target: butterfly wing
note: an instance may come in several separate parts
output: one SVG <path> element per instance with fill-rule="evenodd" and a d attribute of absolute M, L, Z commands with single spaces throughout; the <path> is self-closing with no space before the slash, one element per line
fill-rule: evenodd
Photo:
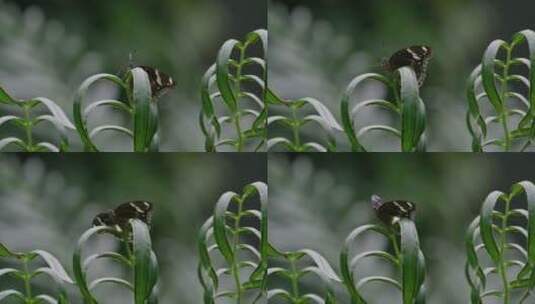
<path fill-rule="evenodd" d="M 152 224 L 151 223 L 151 219 L 152 203 L 145 201 L 133 201 L 124 203 L 117 207 L 114 211 L 115 218 L 118 224 L 122 227 L 126 227 L 130 219 L 138 219 L 144 222 L 148 225 Z"/>
<path fill-rule="evenodd" d="M 403 201 L 397 200 L 399 201 L 392 201 L 386 202 L 380 206 L 377 210 L 377 212 L 379 219 L 388 225 L 391 225 L 401 218 L 412 218 L 414 214 L 415 209 L 415 205 L 411 202 L 407 201 Z"/>
<path fill-rule="evenodd" d="M 171 88 L 175 86 L 175 82 L 172 77 L 162 72 L 157 69 L 147 66 L 140 66 L 148 75 L 151 87 L 152 96 L 157 97 L 161 96 L 166 90 Z"/>
<path fill-rule="evenodd" d="M 420 87 L 426 78 L 426 74 L 428 63 L 432 56 L 432 49 L 428 46 L 415 45 L 398 51 L 392 55 L 388 61 L 387 70 L 394 71 L 404 66 L 411 66 L 414 70 L 416 74 L 418 81 Z"/>
<path fill-rule="evenodd" d="M 388 69 L 392 72 L 402 67 L 407 66 L 411 66 L 413 61 L 413 58 L 409 51 L 408 47 L 407 49 L 403 49 L 398 51 L 392 55 L 388 61 Z"/>
<path fill-rule="evenodd" d="M 113 213 L 114 212 L 110 210 L 110 211 L 100 213 L 93 219 L 92 224 L 94 227 L 99 226 L 113 226 L 116 224 L 114 218 Z"/>

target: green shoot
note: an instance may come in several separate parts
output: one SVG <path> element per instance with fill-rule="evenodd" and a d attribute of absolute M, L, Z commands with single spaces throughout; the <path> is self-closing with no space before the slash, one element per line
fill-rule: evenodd
<path fill-rule="evenodd" d="M 141 152 L 158 151 L 159 145 L 158 125 L 159 119 L 157 101 L 152 95 L 149 77 L 143 69 L 138 67 L 128 71 L 123 79 L 117 76 L 109 74 L 100 74 L 94 75 L 86 79 L 79 88 L 74 99 L 73 112 L 75 125 L 84 146 L 85 151 L 97 152 L 99 149 L 94 142 L 94 138 L 101 133 L 106 132 L 117 132 L 132 138 L 132 150 L 136 152 Z M 119 111 L 127 115 L 133 122 L 133 126 L 127 127 L 113 124 L 96 126 L 90 129 L 88 121 L 90 115 L 100 107 L 110 107 Z M 121 91 L 126 96 L 126 100 L 105 99 L 91 102 L 87 101 L 87 95 L 90 88 L 97 82 L 102 80 L 106 80 L 118 86 Z"/>
<path fill-rule="evenodd" d="M 371 283 L 381 283 L 388 287 L 401 291 L 402 299 L 399 303 L 408 304 L 414 304 L 425 303 L 425 289 L 424 285 L 425 275 L 425 261 L 424 256 L 419 246 L 419 239 L 415 223 L 408 219 L 401 219 L 399 222 L 399 230 L 395 227 L 387 227 L 380 225 L 367 225 L 361 226 L 352 231 L 346 240 L 340 256 L 340 264 L 343 282 L 350 295 L 352 303 L 359 304 L 370 303 L 365 298 L 363 294 L 365 287 Z M 389 264 L 400 274 L 398 279 L 381 275 L 365 276 L 361 278 L 357 277 L 359 264 L 363 264 L 362 260 L 378 258 Z M 364 234 L 369 232 L 373 232 L 384 237 L 389 241 L 392 252 L 388 252 L 380 249 L 354 253 L 352 248 L 358 239 Z"/>
<path fill-rule="evenodd" d="M 419 85 L 415 74 L 412 68 L 408 67 L 403 67 L 398 69 L 395 76 L 399 76 L 399 81 L 396 77 L 392 80 L 382 75 L 374 73 L 363 74 L 354 78 L 347 87 L 343 95 L 341 102 L 341 108 L 342 124 L 346 135 L 349 140 L 352 152 L 363 152 L 368 150 L 361 142 L 361 138 L 371 132 L 380 132 L 387 133 L 392 135 L 400 140 L 401 151 L 406 152 L 421 152 L 425 151 L 426 135 L 425 137 L 426 121 L 425 105 L 419 95 Z M 390 112 L 397 116 L 402 120 L 399 128 L 386 125 L 373 125 L 358 127 L 356 116 L 368 107 L 378 107 Z M 367 80 L 374 80 L 379 82 L 387 88 L 392 96 L 393 100 L 375 99 L 367 100 L 359 102 L 351 110 L 349 106 L 352 96 L 360 84 Z"/>
<path fill-rule="evenodd" d="M 201 228 L 199 234 L 198 245 L 200 260 L 198 267 L 198 276 L 204 290 L 204 303 L 226 303 L 225 300 L 232 299 L 233 303 L 261 303 L 266 297 L 267 258 L 269 249 L 267 238 L 267 184 L 256 182 L 245 187 L 242 194 L 227 192 L 220 197 L 216 204 L 213 216 L 209 218 Z M 256 194 L 260 199 L 259 209 L 254 208 L 254 202 L 252 198 Z M 252 226 L 255 221 L 258 226 Z"/>
<path fill-rule="evenodd" d="M 68 304 L 67 291 L 66 293 L 65 284 L 73 284 L 73 282 L 58 260 L 51 254 L 42 250 L 34 250 L 26 253 L 14 252 L 10 250 L 4 245 L 0 243 L 0 258 L 13 259 L 17 261 L 21 264 L 21 269 L 9 268 L 0 269 L 0 277 L 2 281 L 8 281 L 5 277 L 10 277 L 23 283 L 23 290 L 9 289 L 0 292 L 0 302 L 10 299 L 18 299 L 19 303 L 31 304 L 36 303 L 49 303 Z M 42 276 L 46 276 L 54 282 L 57 289 L 57 295 L 39 294 L 35 294 L 32 288 L 32 280 Z M 36 258 L 40 258 L 47 266 L 37 268 L 31 266 Z"/>
<path fill-rule="evenodd" d="M 114 284 L 132 291 L 135 304 L 157 303 L 156 285 L 158 278 L 158 265 L 156 256 L 152 250 L 151 239 L 148 226 L 140 220 L 134 219 L 130 221 L 131 229 L 131 233 L 127 231 L 119 231 L 114 228 L 105 226 L 99 226 L 88 229 L 80 238 L 73 256 L 73 268 L 75 280 L 86 304 L 95 304 L 100 303 L 93 294 L 94 289 L 104 284 Z M 105 259 L 113 261 L 133 271 L 133 278 L 129 281 L 125 279 L 116 277 L 108 277 L 98 278 L 88 283 L 88 270 L 94 262 Z M 121 244 L 123 245 L 125 253 L 109 251 L 90 255 L 84 258 L 82 252 L 86 244 L 92 236 L 101 236 L 103 233 L 121 237 Z"/>
<path fill-rule="evenodd" d="M 285 150 L 293 152 L 321 152 L 336 151 L 335 132 L 343 130 L 329 110 L 318 100 L 309 97 L 295 100 L 284 100 L 276 95 L 274 92 L 269 89 L 266 97 L 267 103 L 271 106 L 281 106 L 288 110 L 288 117 L 281 115 L 273 115 L 268 118 L 268 126 L 272 126 L 278 124 L 289 130 L 289 138 L 282 136 L 273 137 L 268 140 L 268 150 L 272 150 L 278 146 L 282 146 Z M 326 139 L 324 143 L 313 142 L 305 142 L 302 138 L 302 128 L 314 124 L 318 125 L 325 133 Z M 306 106 L 311 106 L 314 110 L 314 114 L 301 115 Z"/>
<path fill-rule="evenodd" d="M 278 276 L 288 281 L 292 289 L 286 290 L 283 288 L 273 288 L 268 291 L 268 300 L 280 300 L 276 303 L 290 303 L 294 304 L 305 303 L 319 303 L 332 304 L 336 303 L 334 288 L 334 282 L 342 282 L 324 257 L 316 251 L 308 249 L 303 249 L 292 252 L 276 252 L 274 249 L 272 255 L 278 260 L 282 260 L 285 265 L 279 266 L 270 266 L 274 263 L 270 261 L 269 277 L 273 277 Z M 305 292 L 300 289 L 300 281 L 310 275 L 314 275 L 319 278 L 325 287 L 323 297 L 316 293 Z M 302 260 L 312 260 L 313 265 L 304 267 L 299 266 Z"/>
<path fill-rule="evenodd" d="M 261 45 L 264 58 L 267 51 L 268 35 L 266 30 L 258 30 L 248 34 L 243 42 L 232 39 L 226 41 L 222 46 L 217 57 L 216 63 L 209 68 L 203 77 L 201 91 L 202 107 L 200 115 L 200 126 L 205 138 L 205 150 L 213 152 L 223 147 L 228 147 L 233 151 L 257 151 L 265 149 L 267 133 L 266 126 L 267 110 L 264 99 L 267 76 L 266 59 L 249 55 L 249 49 L 256 45 Z M 238 53 L 235 59 L 233 53 Z"/>
<path fill-rule="evenodd" d="M 67 130 L 75 130 L 74 126 L 67 117 L 60 107 L 54 102 L 46 98 L 40 97 L 24 100 L 18 100 L 12 97 L 0 86 L 0 103 L 12 109 L 14 114 L 18 109 L 20 115 L 15 114 L 0 116 L 0 127 L 10 124 L 21 131 L 19 135 L 14 135 L 6 138 L 0 139 L 0 151 L 10 146 L 15 146 L 20 150 L 26 152 L 63 152 L 69 149 L 68 135 Z M 59 136 L 59 144 L 52 143 L 38 140 L 35 135 L 34 128 L 39 127 L 45 123 L 52 124 L 53 129 Z M 46 113 L 38 115 L 36 114 L 42 112 L 42 108 L 46 109 Z"/>
<path fill-rule="evenodd" d="M 502 151 L 523 151 L 530 147 L 535 136 L 535 69 L 531 68 L 535 65 L 535 32 L 531 30 L 524 30 L 515 34 L 511 43 L 500 40 L 494 40 L 487 48 L 483 56 L 481 64 L 473 70 L 468 80 L 467 89 L 467 99 L 469 107 L 467 115 L 467 126 L 472 138 L 472 151 L 481 152 L 492 146 Z M 523 44 L 527 44 L 529 54 L 529 58 L 518 57 L 517 51 Z M 494 126 L 502 131 L 490 133 L 489 129 Z M 504 56 L 500 59 L 499 53 Z"/>
<path fill-rule="evenodd" d="M 498 191 L 491 192 L 483 202 L 480 215 L 474 219 L 469 228 L 465 238 L 467 254 L 467 261 L 465 269 L 465 274 L 471 290 L 471 303 L 477 304 L 486 302 L 493 298 L 503 303 L 530 303 L 534 301 L 531 292 L 535 285 L 535 185 L 528 181 L 522 181 L 513 185 L 509 194 Z M 523 194 L 526 198 L 526 208 L 513 208 L 513 199 Z"/>

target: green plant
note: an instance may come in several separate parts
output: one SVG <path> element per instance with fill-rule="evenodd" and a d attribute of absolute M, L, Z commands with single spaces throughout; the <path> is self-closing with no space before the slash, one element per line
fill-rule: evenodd
<path fill-rule="evenodd" d="M 85 151 L 97 152 L 99 150 L 93 140 L 95 136 L 103 132 L 112 131 L 121 133 L 132 138 L 133 145 L 132 150 L 136 152 L 141 152 L 158 151 L 159 147 L 159 132 L 158 128 L 159 120 L 158 107 L 156 99 L 152 94 L 150 80 L 148 74 L 141 68 L 137 67 L 130 70 L 125 74 L 124 79 L 114 75 L 108 74 L 99 74 L 91 76 L 84 81 L 79 88 L 74 99 L 73 112 L 75 125 L 84 146 Z M 127 115 L 129 119 L 133 120 L 133 126 L 130 128 L 118 125 L 103 125 L 97 126 L 89 131 L 88 120 L 90 114 L 100 107 L 110 107 L 118 110 Z M 126 96 L 126 100 L 105 99 L 92 102 L 83 109 L 83 105 L 88 103 L 87 96 L 90 87 L 100 80 L 106 80 L 118 86 L 121 91 Z"/>
<path fill-rule="evenodd" d="M 465 269 L 465 274 L 471 289 L 471 303 L 484 303 L 489 298 L 501 299 L 502 303 L 532 303 L 533 299 L 530 294 L 535 286 L 535 185 L 528 181 L 523 181 L 513 185 L 509 194 L 498 191 L 491 192 L 483 202 L 480 215 L 473 220 L 468 230 L 465 238 L 467 254 L 467 261 Z M 513 199 L 525 193 L 526 201 L 526 208 L 513 208 Z M 493 279 L 498 282 L 498 286 L 489 284 Z M 498 209 L 499 204 L 504 206 Z"/>
<path fill-rule="evenodd" d="M 362 152 L 368 149 L 361 144 L 361 137 L 372 131 L 379 131 L 389 133 L 399 138 L 401 145 L 401 151 L 406 152 L 421 152 L 425 151 L 426 134 L 425 136 L 426 122 L 425 106 L 419 95 L 419 87 L 417 78 L 412 68 L 408 67 L 402 67 L 397 70 L 394 78 L 390 79 L 382 75 L 374 73 L 363 74 L 354 78 L 347 87 L 343 95 L 341 102 L 341 109 L 342 125 L 351 145 L 351 150 L 355 152 Z M 371 107 L 379 107 L 391 112 L 401 119 L 401 125 L 399 129 L 391 126 L 383 125 L 371 125 L 360 128 L 357 134 L 356 129 L 358 128 L 356 116 L 365 109 Z M 352 96 L 360 84 L 368 79 L 377 81 L 386 86 L 392 96 L 393 100 L 373 99 L 360 102 L 350 110 L 349 104 Z M 399 76 L 399 80 L 395 77 Z"/>
<path fill-rule="evenodd" d="M 236 151 L 243 151 L 251 144 L 250 150 L 257 151 L 263 149 L 266 142 L 267 132 L 266 127 L 267 109 L 264 102 L 265 89 L 267 81 L 266 59 L 248 54 L 254 45 L 260 43 L 264 58 L 267 51 L 268 37 L 267 31 L 262 29 L 249 33 L 243 42 L 232 39 L 226 41 L 222 46 L 218 54 L 216 63 L 207 70 L 202 80 L 201 94 L 202 106 L 200 114 L 200 126 L 205 138 L 205 149 L 212 152 L 223 146 L 227 146 Z M 237 52 L 237 58 L 233 59 L 233 52 Z M 233 135 L 226 127 L 233 129 Z"/>
<path fill-rule="evenodd" d="M 273 115 L 268 118 L 268 126 L 272 126 L 278 124 L 291 131 L 291 139 L 281 136 L 277 136 L 269 139 L 267 145 L 269 151 L 277 146 L 284 146 L 286 150 L 294 152 L 302 152 L 315 151 L 320 152 L 335 151 L 336 147 L 335 132 L 343 130 L 329 110 L 319 101 L 310 97 L 294 100 L 284 100 L 276 95 L 274 92 L 268 89 L 266 100 L 268 105 L 273 106 L 282 106 L 286 108 L 289 113 L 288 117 L 281 115 Z M 326 140 L 324 144 L 313 142 L 303 142 L 301 132 L 303 127 L 314 123 L 319 125 L 321 129 L 325 131 L 326 136 Z M 303 117 L 299 112 L 303 110 L 308 104 L 315 110 L 315 114 L 309 114 Z"/>
<path fill-rule="evenodd" d="M 20 111 L 20 115 L 16 115 L 13 109 L 13 114 L 9 115 L 0 116 L 0 127 L 10 124 L 21 130 L 23 135 L 14 135 L 0 140 L 0 151 L 11 145 L 15 146 L 19 149 L 26 152 L 37 152 L 48 151 L 53 152 L 68 151 L 69 145 L 67 130 L 73 130 L 74 126 L 56 103 L 46 98 L 40 97 L 24 100 L 18 100 L 12 97 L 0 86 L 0 104 Z M 59 144 L 55 144 L 45 141 L 40 141 L 35 138 L 34 129 L 35 128 L 47 122 L 50 123 L 59 135 Z M 37 115 L 39 106 L 43 106 L 48 112 L 44 114 Z"/>
<path fill-rule="evenodd" d="M 200 229 L 198 243 L 199 256 L 198 277 L 204 289 L 204 303 L 219 303 L 231 298 L 235 303 L 259 303 L 266 298 L 266 284 L 269 246 L 267 236 L 267 185 L 261 182 L 256 182 L 246 186 L 241 194 L 226 192 L 219 199 L 216 204 L 213 216 L 208 219 Z M 256 194 L 259 198 L 259 207 L 255 208 L 251 197 Z M 217 266 L 217 258 L 223 258 L 223 266 Z"/>
<path fill-rule="evenodd" d="M 326 259 L 316 251 L 308 249 L 304 249 L 291 252 L 281 252 L 273 251 L 271 260 L 276 260 L 269 263 L 270 267 L 268 271 L 270 277 L 278 276 L 281 277 L 289 282 L 290 290 L 286 290 L 283 288 L 271 288 L 268 292 L 268 300 L 274 300 L 279 299 L 279 303 L 291 303 L 295 304 L 304 303 L 319 303 L 332 304 L 336 303 L 334 288 L 334 282 L 339 282 L 341 281 Z M 300 290 L 300 281 L 309 274 L 316 275 L 322 281 L 325 288 L 324 297 L 320 296 L 317 292 L 311 293 Z M 313 262 L 313 266 L 300 267 L 300 263 L 307 258 Z M 277 266 L 272 266 L 278 260 L 282 260 L 285 265 Z"/>
<path fill-rule="evenodd" d="M 360 304 L 367 303 L 362 293 L 362 289 L 368 284 L 378 282 L 390 285 L 402 292 L 402 304 L 425 303 L 425 261 L 424 256 L 419 246 L 419 239 L 415 223 L 408 219 L 403 219 L 399 221 L 399 229 L 392 227 L 388 227 L 377 225 L 367 225 L 361 226 L 352 231 L 346 240 L 340 256 L 340 264 L 343 282 L 351 297 L 352 303 Z M 368 276 L 357 280 L 356 276 L 359 263 L 367 258 L 379 258 L 390 264 L 401 274 L 400 279 L 396 279 L 385 276 Z M 351 249 L 357 239 L 367 232 L 374 232 L 385 237 L 389 242 L 393 252 L 389 252 L 382 250 L 374 250 L 366 251 L 353 255 Z"/>
<path fill-rule="evenodd" d="M 115 227 L 101 226 L 93 227 L 88 230 L 81 236 L 79 240 L 73 256 L 73 268 L 75 281 L 83 297 L 85 303 L 95 304 L 100 302 L 94 297 L 92 292 L 95 288 L 103 284 L 116 284 L 131 290 L 134 296 L 134 303 L 138 304 L 157 303 L 157 297 L 158 265 L 156 256 L 152 249 L 149 227 L 145 223 L 138 219 L 130 220 L 131 231 L 118 231 Z M 111 260 L 133 271 L 133 283 L 125 279 L 114 277 L 106 277 L 95 279 L 88 284 L 87 272 L 93 262 L 104 259 Z M 83 248 L 91 237 L 103 233 L 120 237 L 124 249 L 124 253 L 109 251 L 93 254 L 83 259 L 82 252 Z"/>
<path fill-rule="evenodd" d="M 535 32 L 531 30 L 524 30 L 515 34 L 510 44 L 500 39 L 492 41 L 484 53 L 481 64 L 473 70 L 468 80 L 466 93 L 469 109 L 467 115 L 467 126 L 472 138 L 472 150 L 479 152 L 490 146 L 494 146 L 504 151 L 518 150 L 523 151 L 530 147 L 535 136 L 535 69 L 532 68 L 535 63 Z M 528 46 L 529 58 L 517 57 L 516 52 L 525 42 Z M 489 135 L 489 129 L 493 125 L 498 125 L 501 129 L 500 134 L 493 136 Z M 500 60 L 499 53 L 503 53 L 504 58 Z M 522 68 L 526 68 L 528 72 L 522 72 Z"/>
<path fill-rule="evenodd" d="M 24 253 L 11 251 L 5 245 L 0 243 L 0 258 L 13 259 L 20 263 L 22 269 L 8 268 L 0 269 L 0 277 L 4 282 L 4 277 L 10 277 L 23 282 L 24 290 L 20 291 L 15 289 L 11 289 L 0 291 L 0 302 L 13 298 L 17 298 L 20 302 L 28 304 L 37 303 L 53 303 L 64 304 L 69 303 L 64 285 L 73 283 L 71 279 L 60 263 L 51 253 L 41 250 L 35 250 Z M 46 294 L 36 294 L 32 287 L 32 280 L 42 276 L 47 276 L 55 282 L 57 287 L 57 295 L 53 296 Z M 47 266 L 32 269 L 31 264 L 39 257 Z"/>

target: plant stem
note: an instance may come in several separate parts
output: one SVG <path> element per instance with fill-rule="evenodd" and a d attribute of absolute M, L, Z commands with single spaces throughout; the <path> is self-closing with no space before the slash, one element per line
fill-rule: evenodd
<path fill-rule="evenodd" d="M 243 62 L 245 61 L 245 51 L 247 47 L 246 44 L 242 46 L 239 46 L 239 50 L 240 54 L 239 56 L 239 60 L 236 72 L 236 82 L 235 82 L 237 101 L 236 99 L 237 107 L 235 114 L 234 112 L 233 118 L 238 138 L 237 147 L 238 152 L 241 152 L 243 149 L 243 135 L 241 131 L 240 120 L 241 120 L 241 116 L 239 108 L 239 99 L 241 95 L 241 82 Z"/>
<path fill-rule="evenodd" d="M 292 295 L 293 301 L 299 301 L 299 294 L 298 275 L 299 275 L 296 266 L 296 262 L 294 256 L 290 256 L 289 258 L 291 269 L 291 275 Z"/>
<path fill-rule="evenodd" d="M 511 148 L 511 141 L 510 134 L 508 128 L 508 124 L 507 120 L 508 116 L 506 102 L 508 91 L 508 81 L 507 79 L 509 75 L 509 68 L 512 54 L 512 48 L 506 45 L 506 59 L 503 70 L 501 84 L 501 96 L 502 104 L 500 116 L 500 120 L 502 124 L 502 127 L 504 131 L 504 139 L 505 151 L 509 151 Z"/>
<path fill-rule="evenodd" d="M 243 202 L 244 202 L 243 198 L 237 198 L 238 208 L 237 214 L 234 225 L 233 246 L 233 252 L 234 260 L 232 264 L 232 274 L 236 285 L 237 293 L 236 303 L 239 304 L 241 303 L 242 289 L 241 283 L 239 275 L 239 268 L 238 263 L 236 256 L 238 252 L 238 246 L 240 239 L 240 232 L 239 232 L 241 217 L 243 209 Z"/>
<path fill-rule="evenodd" d="M 499 273 L 502 281 L 503 289 L 504 304 L 508 304 L 510 295 L 509 284 L 507 278 L 507 267 L 506 262 L 504 258 L 506 248 L 507 240 L 505 231 L 507 227 L 510 205 L 510 198 L 507 198 L 505 202 L 505 208 L 504 215 L 502 219 L 500 237 L 501 240 L 500 245 L 500 250 L 501 262 L 498 268 Z"/>
<path fill-rule="evenodd" d="M 33 299 L 32 294 L 30 279 L 31 279 L 31 275 L 29 271 L 28 262 L 28 258 L 26 257 L 22 257 L 24 273 L 23 277 L 25 290 L 26 297 L 25 302 L 29 304 L 33 303 Z"/>
<path fill-rule="evenodd" d="M 26 139 L 26 143 L 27 147 L 26 148 L 28 152 L 33 152 L 33 144 L 32 127 L 32 123 L 30 115 L 30 107 L 26 105 L 23 105 L 24 117 L 25 121 L 24 123 L 25 127 Z"/>
<path fill-rule="evenodd" d="M 302 152 L 302 150 L 300 140 L 300 129 L 299 131 L 300 126 L 300 122 L 297 115 L 297 107 L 293 105 L 290 106 L 292 117 L 291 125 L 292 127 L 293 135 L 293 139 L 294 151 L 297 152 Z"/>
<path fill-rule="evenodd" d="M 398 243 L 397 238 L 395 234 L 396 233 L 391 233 L 390 235 L 391 243 L 392 241 L 394 251 L 396 258 L 400 259 L 400 249 Z"/>

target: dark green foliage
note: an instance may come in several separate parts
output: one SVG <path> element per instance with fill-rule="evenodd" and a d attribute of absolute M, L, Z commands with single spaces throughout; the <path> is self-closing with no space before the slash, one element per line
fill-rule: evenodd
<path fill-rule="evenodd" d="M 266 98 L 268 106 L 278 106 L 283 107 L 288 111 L 288 116 L 280 115 L 273 115 L 268 118 L 268 125 L 271 126 L 277 124 L 290 131 L 289 139 L 283 136 L 272 137 L 268 141 L 268 149 L 272 149 L 278 146 L 284 147 L 284 150 L 294 152 L 320 152 L 335 151 L 336 147 L 335 134 L 336 131 L 342 131 L 342 127 L 337 123 L 334 117 L 328 109 L 318 100 L 309 97 L 295 100 L 284 100 L 276 95 L 273 91 L 269 90 Z M 312 124 L 316 124 L 324 131 L 326 139 L 325 143 L 311 142 L 304 142 L 301 138 L 302 128 Z M 301 115 L 301 111 L 305 113 L 306 106 L 311 106 L 314 110 L 314 114 Z"/>
<path fill-rule="evenodd" d="M 112 251 L 93 254 L 84 258 L 82 254 L 83 248 L 90 238 L 94 236 L 101 236 L 105 234 L 117 235 L 118 232 L 112 227 L 100 226 L 91 228 L 84 233 L 79 240 L 73 256 L 73 270 L 76 283 L 83 297 L 85 303 L 95 304 L 100 302 L 93 296 L 93 289 L 103 284 L 115 284 L 131 290 L 134 296 L 135 304 L 156 303 L 157 299 L 156 288 L 155 288 L 158 278 L 158 265 L 155 253 L 152 250 L 151 239 L 148 226 L 140 220 L 135 219 L 130 221 L 132 232 L 123 231 L 120 242 L 124 249 L 125 253 L 113 252 Z M 98 278 L 88 283 L 87 273 L 92 263 L 104 259 L 110 260 L 119 264 L 133 272 L 133 279 L 130 281 L 120 278 L 114 277 L 106 277 Z"/>
<path fill-rule="evenodd" d="M 232 39 L 225 42 L 222 46 L 216 59 L 216 63 L 209 68 L 203 77 L 201 90 L 202 106 L 200 116 L 200 126 L 205 138 L 205 151 L 216 152 L 220 147 L 227 146 L 232 150 L 240 152 L 246 150 L 257 151 L 265 149 L 267 133 L 266 127 L 267 109 L 264 101 L 267 81 L 267 70 L 265 56 L 267 51 L 268 37 L 267 31 L 262 29 L 249 33 L 243 42 Z M 256 44 L 261 46 L 262 57 L 251 56 L 249 52 Z M 234 134 L 226 130 L 227 125 Z M 236 52 L 236 59 L 232 56 Z"/>
<path fill-rule="evenodd" d="M 425 140 L 426 118 L 425 106 L 419 95 L 419 87 L 417 78 L 412 68 L 408 67 L 401 67 L 397 72 L 399 76 L 399 81 L 395 78 L 391 80 L 382 75 L 373 73 L 360 75 L 353 79 L 344 92 L 341 103 L 341 113 L 344 130 L 351 144 L 351 150 L 357 152 L 368 151 L 361 143 L 360 137 L 372 131 L 380 131 L 390 133 L 394 135 L 400 139 L 401 152 L 425 152 Z M 401 128 L 397 128 L 385 125 L 372 125 L 363 127 L 357 132 L 356 119 L 356 115 L 367 107 L 379 107 L 391 112 L 400 118 L 401 122 Z M 376 80 L 386 86 L 394 100 L 375 99 L 362 101 L 350 110 L 349 104 L 351 97 L 362 82 L 369 79 Z"/>
<path fill-rule="evenodd" d="M 215 206 L 214 215 L 207 220 L 200 230 L 198 240 L 199 258 L 198 273 L 199 279 L 204 289 L 204 303 L 215 303 L 227 299 L 231 299 L 237 303 L 262 303 L 266 297 L 266 285 L 269 248 L 267 234 L 267 184 L 256 182 L 245 187 L 242 194 L 227 192 L 220 197 Z M 252 198 L 256 194 L 259 199 L 259 207 L 254 207 Z M 222 263 L 216 262 L 223 257 Z M 225 288 L 230 284 L 232 288 Z"/>
<path fill-rule="evenodd" d="M 467 256 L 465 274 L 471 290 L 471 303 L 485 303 L 490 298 L 497 298 L 503 303 L 530 303 L 533 299 L 531 292 L 535 284 L 535 185 L 528 181 L 522 181 L 513 185 L 509 194 L 498 191 L 491 192 L 483 202 L 480 215 L 474 219 L 469 228 L 465 237 Z M 525 194 L 525 208 L 513 208 L 513 199 L 522 195 Z M 490 281 L 498 282 L 498 286 L 489 284 Z"/>
<path fill-rule="evenodd" d="M 159 140 L 158 129 L 158 110 L 156 97 L 152 96 L 149 77 L 145 71 L 141 68 L 134 68 L 127 73 L 124 80 L 112 74 L 98 74 L 90 77 L 84 81 L 78 90 L 75 97 L 73 107 L 74 120 L 76 127 L 84 146 L 85 151 L 97 152 L 99 150 L 93 141 L 94 137 L 103 132 L 112 131 L 122 133 L 132 138 L 133 142 L 133 151 L 138 152 L 158 151 Z M 88 119 L 91 113 L 100 107 L 111 107 L 123 112 L 133 123 L 133 127 L 128 128 L 123 126 L 113 124 L 96 126 L 90 130 L 88 126 Z M 84 107 L 83 105 L 88 103 L 86 99 L 90 87 L 100 80 L 107 80 L 118 86 L 127 98 L 126 100 L 117 100 L 109 99 L 94 101 Z"/>
<path fill-rule="evenodd" d="M 22 269 L 8 268 L 0 269 L 0 278 L 7 281 L 9 276 L 15 280 L 19 280 L 23 282 L 24 290 L 18 290 L 12 289 L 0 291 L 0 302 L 13 298 L 18 298 L 21 303 L 53 303 L 64 304 L 69 303 L 66 290 L 65 288 L 67 284 L 72 284 L 73 282 L 58 260 L 51 254 L 42 250 L 34 250 L 30 252 L 14 252 L 8 249 L 5 245 L 0 243 L 0 258 L 17 260 L 21 265 Z M 57 294 L 53 295 L 43 294 L 36 294 L 32 293 L 32 280 L 43 275 L 48 276 L 55 283 L 57 290 Z M 47 266 L 31 269 L 32 262 L 35 262 L 36 258 L 40 258 Z"/>
<path fill-rule="evenodd" d="M 493 40 L 485 51 L 480 65 L 474 69 L 468 80 L 466 92 L 469 109 L 467 115 L 467 125 L 472 138 L 472 151 L 484 151 L 492 146 L 503 151 L 524 151 L 530 147 L 535 136 L 535 69 L 532 68 L 535 63 L 535 33 L 531 30 L 524 30 L 515 34 L 511 43 L 500 40 Z M 522 49 L 525 44 L 528 50 L 528 59 L 518 54 L 518 50 Z M 489 134 L 489 129 L 494 125 L 498 126 L 501 130 L 500 134 Z"/>
<path fill-rule="evenodd" d="M 358 227 L 347 237 L 340 256 L 340 265 L 344 284 L 349 293 L 353 303 L 360 304 L 369 303 L 363 296 L 362 291 L 367 284 L 379 282 L 402 292 L 402 304 L 425 303 L 425 290 L 424 286 L 425 274 L 425 261 L 424 256 L 420 248 L 418 234 L 414 223 L 408 219 L 402 219 L 397 227 L 387 227 L 376 225 L 366 225 Z M 378 258 L 391 265 L 400 274 L 398 279 L 391 278 L 386 276 L 369 276 L 358 279 L 356 278 L 358 262 L 371 258 Z M 374 232 L 385 237 L 389 242 L 393 252 L 389 252 L 382 250 L 372 250 L 354 254 L 351 249 L 359 238 L 367 232 Z M 396 231 L 398 226 L 400 231 Z"/>
<path fill-rule="evenodd" d="M 336 151 L 336 135 L 342 132 L 347 136 L 352 152 L 364 152 L 369 150 L 361 142 L 361 137 L 372 131 L 379 131 L 391 134 L 400 139 L 400 150 L 404 152 L 425 152 L 425 141 L 426 117 L 425 106 L 419 95 L 419 87 L 417 78 L 412 68 L 408 67 L 402 67 L 396 72 L 399 79 L 392 80 L 382 75 L 373 73 L 365 74 L 355 77 L 346 88 L 341 101 L 341 112 L 342 124 L 340 125 L 328 109 L 318 100 L 311 98 L 305 98 L 287 101 L 279 97 L 273 92 L 268 89 L 267 101 L 270 106 L 286 107 L 287 115 L 273 115 L 268 118 L 268 125 L 278 124 L 291 131 L 291 139 L 281 136 L 270 138 L 268 142 L 268 149 L 277 146 L 282 146 L 288 151 L 298 152 L 315 151 L 323 152 Z M 362 101 L 352 108 L 349 106 L 351 98 L 361 83 L 368 79 L 376 80 L 386 86 L 394 100 L 375 99 Z M 400 128 L 384 125 L 358 126 L 356 116 L 368 107 L 379 107 L 391 112 L 400 119 Z M 301 139 L 301 128 L 311 122 L 317 123 L 325 131 L 326 137 L 325 143 L 309 142 L 303 143 Z M 312 105 L 315 113 L 300 117 L 299 112 L 307 105 Z"/>
<path fill-rule="evenodd" d="M 15 146 L 20 150 L 26 152 L 44 152 L 42 151 L 54 152 L 67 151 L 69 148 L 69 144 L 67 131 L 75 129 L 73 125 L 58 105 L 53 101 L 46 98 L 40 97 L 24 100 L 18 100 L 12 97 L 0 86 L 0 104 L 11 110 L 9 115 L 0 116 L 0 127 L 4 127 L 9 124 L 20 130 L 20 134 L 15 134 L 6 138 L 0 139 L 0 151 L 11 145 Z M 59 138 L 59 144 L 55 144 L 48 142 L 38 140 L 35 135 L 34 129 L 47 122 L 52 125 L 53 132 L 46 132 L 52 134 L 56 134 Z M 43 108 L 47 111 L 40 115 L 43 111 L 39 108 Z"/>
<path fill-rule="evenodd" d="M 273 252 L 272 259 L 284 265 L 280 267 L 269 267 L 269 278 L 278 277 L 288 281 L 290 287 L 291 286 L 290 290 L 286 290 L 282 288 L 271 288 L 268 292 L 268 300 L 274 300 L 278 303 L 319 303 L 332 304 L 336 303 L 334 287 L 334 283 L 341 281 L 324 257 L 316 251 L 308 249 L 303 249 L 292 252 Z M 300 281 L 311 275 L 315 275 L 324 285 L 324 291 L 306 292 L 300 290 Z M 313 264 L 307 263 L 305 267 L 299 265 L 304 260 L 310 260 Z"/>

